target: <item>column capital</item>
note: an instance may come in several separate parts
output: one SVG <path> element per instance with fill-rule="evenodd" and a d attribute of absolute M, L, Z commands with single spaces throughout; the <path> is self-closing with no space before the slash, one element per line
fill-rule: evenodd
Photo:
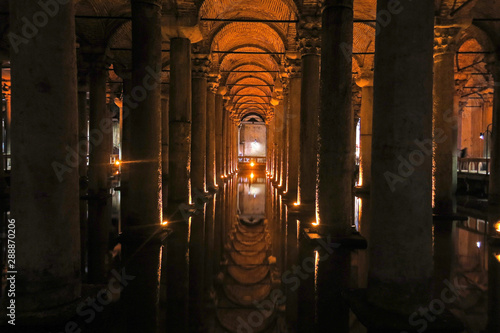
<path fill-rule="evenodd" d="M 357 77 L 355 81 L 357 85 L 361 88 L 368 87 L 372 87 L 374 84 L 374 72 L 371 70 L 362 70 L 361 74 Z"/>
<path fill-rule="evenodd" d="M 193 54 L 192 57 L 192 77 L 195 78 L 206 78 L 209 76 L 210 64 L 211 63 L 208 54 L 198 53 L 200 54 Z"/>
<path fill-rule="evenodd" d="M 219 81 L 221 77 L 222 76 L 216 73 L 210 73 L 208 76 L 208 89 L 214 94 L 216 94 L 218 90 L 219 86 Z"/>
<path fill-rule="evenodd" d="M 297 25 L 298 44 L 299 44 L 298 48 L 299 52 L 303 55 L 321 55 L 321 17 L 318 15 L 309 15 L 301 17 Z"/>
<path fill-rule="evenodd" d="M 434 30 L 434 56 L 449 53 L 455 53 L 458 49 L 457 37 L 462 30 L 462 27 L 458 26 L 436 26 Z"/>
<path fill-rule="evenodd" d="M 292 58 L 287 58 L 286 62 L 285 69 L 290 79 L 297 78 L 302 76 L 301 67 L 301 58 L 296 59 L 298 58 L 290 59 Z"/>

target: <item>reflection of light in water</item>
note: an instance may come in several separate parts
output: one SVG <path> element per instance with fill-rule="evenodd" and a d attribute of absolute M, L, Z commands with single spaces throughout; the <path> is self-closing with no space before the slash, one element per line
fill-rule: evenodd
<path fill-rule="evenodd" d="M 253 179 L 254 179 L 255 175 L 252 173 L 251 172 L 250 178 Z"/>

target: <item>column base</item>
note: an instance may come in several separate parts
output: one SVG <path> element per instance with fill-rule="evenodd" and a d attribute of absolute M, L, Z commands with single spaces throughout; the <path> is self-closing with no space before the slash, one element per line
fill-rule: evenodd
<path fill-rule="evenodd" d="M 410 315 L 404 315 L 390 312 L 368 302 L 366 289 L 357 289 L 343 292 L 343 296 L 348 302 L 352 310 L 362 324 L 367 328 L 369 333 L 399 333 L 403 332 L 410 333 L 416 333 L 424 331 L 429 333 L 436 332 L 458 333 L 464 331 L 464 326 L 458 319 L 454 317 L 452 313 L 446 310 L 439 316 L 431 315 L 436 320 L 432 321 L 423 319 L 415 321 L 414 325 L 410 325 Z M 428 325 L 424 328 L 423 320 Z M 419 319 L 426 317 L 418 317 Z"/>

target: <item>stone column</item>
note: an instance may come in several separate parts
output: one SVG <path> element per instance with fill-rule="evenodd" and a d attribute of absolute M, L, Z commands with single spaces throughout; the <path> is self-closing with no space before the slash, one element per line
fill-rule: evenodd
<path fill-rule="evenodd" d="M 180 203 L 189 203 L 190 193 L 191 128 L 192 112 L 191 96 L 192 92 L 191 71 L 191 48 L 189 39 L 181 38 L 173 38 L 171 41 L 171 54 L 170 111 L 170 132 L 169 136 L 170 140 L 169 153 L 170 160 L 169 165 L 169 202 L 174 205 L 173 209 L 174 211 Z"/>
<path fill-rule="evenodd" d="M 454 99 L 455 91 L 455 64 L 456 47 L 454 40 L 461 29 L 460 27 L 443 27 L 435 26 L 435 35 L 434 64 L 433 101 L 434 161 L 434 213 L 441 215 L 453 215 L 456 211 L 457 167 L 457 125 L 458 111 L 455 107 Z"/>
<path fill-rule="evenodd" d="M 316 197 L 317 155 L 318 131 L 318 114 L 320 106 L 320 72 L 320 39 L 321 23 L 319 17 L 313 16 L 302 17 L 299 23 L 298 31 L 299 41 L 299 49 L 302 55 L 301 71 L 302 69 L 301 98 L 300 149 L 299 192 L 299 200 L 303 207 L 308 207 L 311 211 L 315 205 Z"/>
<path fill-rule="evenodd" d="M 46 24 L 28 43 L 11 44 L 12 110 L 12 162 L 11 185 L 11 219 L 15 219 L 16 231 L 16 266 L 9 269 L 19 271 L 16 280 L 16 325 L 29 324 L 36 326 L 59 320 L 63 323 L 72 316 L 81 291 L 80 253 L 79 194 L 78 185 L 79 181 L 77 152 L 78 143 L 77 72 L 76 63 L 74 6 L 71 2 L 60 6 L 57 14 L 49 19 Z M 20 18 L 31 18 L 41 10 L 28 0 L 10 2 L 10 31 L 18 36 L 23 36 L 24 23 Z M 2 321 L 6 317 L 3 308 Z"/>
<path fill-rule="evenodd" d="M 91 64 L 89 76 L 89 166 L 88 175 L 89 179 L 88 190 L 89 205 L 88 210 L 88 280 L 90 284 L 103 284 L 107 281 L 106 256 L 108 249 L 109 230 L 111 225 L 111 208 L 112 208 L 109 177 L 111 176 L 111 169 L 110 158 L 112 151 L 112 116 L 107 105 L 106 90 L 106 85 L 108 77 L 108 65 L 104 63 L 105 60 L 100 57 Z"/>
<path fill-rule="evenodd" d="M 170 84 L 162 84 L 161 89 L 161 143 L 162 147 L 161 151 L 162 165 L 162 204 L 163 216 L 166 217 L 168 216 L 167 208 L 168 206 L 168 197 L 169 155 L 169 133 L 170 131 L 169 126 L 170 122 L 169 115 L 169 96 Z"/>
<path fill-rule="evenodd" d="M 297 202 L 297 197 L 299 178 L 300 146 L 300 111 L 301 101 L 301 76 L 300 59 L 292 59 L 288 58 L 289 65 L 287 69 L 289 77 L 289 115 L 287 118 L 287 128 L 289 164 L 288 169 L 288 196 L 292 203 Z"/>
<path fill-rule="evenodd" d="M 361 89 L 361 101 L 360 120 L 361 124 L 360 129 L 360 186 L 363 192 L 369 192 L 371 185 L 371 166 L 372 144 L 372 133 L 373 111 L 373 72 L 370 70 L 365 70 L 356 81 L 356 83 Z"/>
<path fill-rule="evenodd" d="M 500 86 L 495 85 L 494 89 L 493 104 L 493 113 L 491 141 L 491 158 L 490 163 L 489 190 L 488 205 L 489 203 L 489 221 L 494 224 L 500 221 L 500 144 Z M 500 82 L 500 55 L 497 53 L 495 58 L 489 65 L 489 70 L 493 75 L 495 82 Z"/>
<path fill-rule="evenodd" d="M 289 94 L 288 79 L 285 73 L 284 78 L 285 82 L 283 85 L 283 108 L 284 112 L 283 123 L 282 138 L 281 136 L 282 146 L 282 179 L 281 188 L 285 194 L 288 190 L 288 176 L 289 158 L 288 149 L 289 145 L 288 140 L 288 134 L 289 104 Z"/>
<path fill-rule="evenodd" d="M 284 129 L 285 114 L 284 105 L 284 99 L 281 99 L 280 104 L 276 108 L 275 134 L 276 142 L 276 157 L 275 176 L 274 180 L 277 187 L 281 186 L 283 183 L 283 141 L 284 137 L 283 133 Z"/>
<path fill-rule="evenodd" d="M 167 211 L 168 211 L 167 219 L 175 221 L 168 226 L 175 232 L 167 244 L 167 321 L 171 326 L 172 331 L 179 332 L 188 332 L 189 264 L 188 258 L 189 248 L 190 218 L 187 210 L 191 201 L 190 182 L 191 154 L 191 112 L 192 108 L 191 49 L 191 43 L 189 39 L 183 38 L 172 38 L 171 42 L 170 103 L 169 117 L 170 121 L 169 146 L 169 194 Z"/>
<path fill-rule="evenodd" d="M 80 234 L 81 256 L 81 271 L 83 276 L 86 268 L 87 248 L 88 220 L 87 216 L 88 212 L 88 203 L 85 198 L 87 194 L 88 186 L 88 179 L 87 174 L 88 170 L 87 163 L 88 148 L 89 144 L 88 137 L 89 114 L 87 102 L 88 82 L 88 73 L 86 72 L 79 72 L 78 81 L 78 144 L 79 166 L 78 165 L 80 181 Z"/>
<path fill-rule="evenodd" d="M 224 101 L 223 96 L 226 91 L 226 87 L 219 87 L 219 88 L 215 97 L 215 119 L 216 153 L 216 176 L 218 185 L 222 184 L 223 180 L 224 173 L 223 168 L 223 121 L 224 105 Z"/>
<path fill-rule="evenodd" d="M 191 168 L 191 175 L 192 187 L 201 193 L 206 193 L 206 168 L 207 146 L 207 80 L 210 61 L 209 62 L 208 55 L 198 54 L 193 55 L 192 89 L 192 119 Z"/>
<path fill-rule="evenodd" d="M 127 121 L 128 128 L 123 131 L 128 131 L 129 137 L 128 147 L 125 151 L 129 158 L 123 162 L 128 165 L 127 194 L 122 202 L 124 206 L 123 225 L 123 255 L 127 274 L 135 277 L 122 292 L 128 330 L 133 331 L 155 332 L 158 324 L 158 308 L 160 276 L 160 236 L 162 212 L 161 193 L 161 80 L 162 59 L 161 48 L 162 41 L 161 28 L 161 0 L 132 0 L 132 66 L 131 89 L 129 99 L 130 108 L 125 109 L 123 116 Z"/>
<path fill-rule="evenodd" d="M 218 87 L 219 75 L 210 75 L 208 79 L 207 102 L 207 131 L 206 135 L 207 145 L 207 161 L 206 165 L 207 173 L 206 180 L 208 189 L 213 191 L 217 188 L 216 167 L 216 133 L 217 129 L 216 122 L 216 94 Z"/>
<path fill-rule="evenodd" d="M 428 306 L 430 299 L 430 283 L 432 275 L 432 209 L 431 205 L 432 183 L 432 72 L 434 3 L 430 1 L 406 2 L 404 9 L 392 17 L 392 22 L 378 33 L 376 40 L 374 91 L 372 174 L 371 198 L 373 215 L 370 230 L 370 267 L 368 287 L 368 300 L 374 304 L 389 311 L 409 315 L 421 306 Z M 391 0 L 378 0 L 377 12 L 387 9 Z"/>
<path fill-rule="evenodd" d="M 354 123 L 351 105 L 352 91 L 352 57 L 350 53 L 346 53 L 344 49 L 352 49 L 353 33 L 353 0 L 344 0 L 340 1 L 326 0 L 322 14 L 321 57 L 321 106 L 319 118 L 319 138 L 318 196 L 319 224 L 328 226 L 331 232 L 337 236 L 345 236 L 351 232 L 353 210 L 353 180 L 355 159 L 353 137 Z"/>

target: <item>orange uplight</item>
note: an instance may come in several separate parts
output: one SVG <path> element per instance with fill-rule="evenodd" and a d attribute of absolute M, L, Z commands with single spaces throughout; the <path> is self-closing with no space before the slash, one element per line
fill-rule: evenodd
<path fill-rule="evenodd" d="M 118 160 L 116 160 L 115 163 L 116 166 L 118 166 L 122 163 Z"/>
<path fill-rule="evenodd" d="M 253 173 L 251 173 L 250 177 L 252 180 L 255 176 Z"/>
<path fill-rule="evenodd" d="M 496 254 L 494 255 L 498 262 L 500 262 L 500 254 Z"/>
<path fill-rule="evenodd" d="M 168 220 L 167 222 L 166 220 L 161 223 L 162 226 L 166 226 L 168 224 Z"/>
<path fill-rule="evenodd" d="M 255 165 L 254 161 L 253 163 L 252 161 L 250 164 L 251 167 L 254 167 Z"/>
<path fill-rule="evenodd" d="M 494 226 L 497 233 L 500 233 L 500 222 L 497 222 Z"/>
<path fill-rule="evenodd" d="M 314 226 L 318 226 L 319 224 L 320 223 L 316 221 L 311 224 Z"/>

